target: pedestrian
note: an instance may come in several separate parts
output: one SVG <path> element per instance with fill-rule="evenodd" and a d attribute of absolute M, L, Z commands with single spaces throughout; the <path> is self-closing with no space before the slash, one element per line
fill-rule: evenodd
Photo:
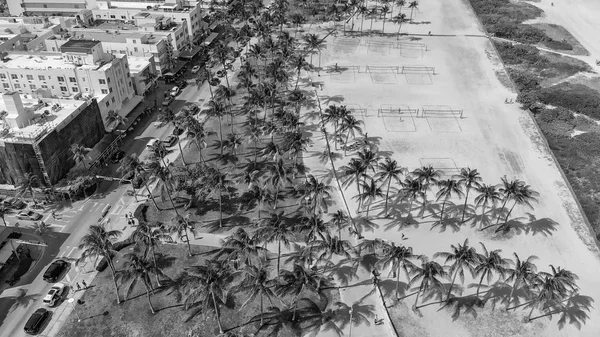
<path fill-rule="evenodd" d="M 377 324 L 379 320 L 378 317 L 377 313 L 375 316 L 374 323 Z"/>
<path fill-rule="evenodd" d="M 77 291 L 81 290 L 81 286 L 80 285 L 77 281 L 76 284 Z"/>
<path fill-rule="evenodd" d="M 83 279 L 81 283 L 83 284 L 84 288 L 87 288 L 87 284 Z"/>
<path fill-rule="evenodd" d="M 56 219 L 56 213 L 57 212 L 53 211 L 51 213 L 52 218 L 55 219 Z"/>

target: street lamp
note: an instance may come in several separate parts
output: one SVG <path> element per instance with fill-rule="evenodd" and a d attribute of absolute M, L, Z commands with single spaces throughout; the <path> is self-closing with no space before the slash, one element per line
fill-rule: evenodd
<path fill-rule="evenodd" d="M 69 298 L 68 300 L 68 304 L 69 302 L 73 307 L 73 309 L 77 316 L 78 320 L 79 323 L 81 320 L 80 316 L 75 306 L 75 303 L 73 302 L 77 301 L 73 298 Z"/>
<path fill-rule="evenodd" d="M 350 307 L 349 312 L 350 317 L 349 326 L 349 337 L 351 337 L 352 331 L 352 325 L 353 311 L 352 307 Z"/>

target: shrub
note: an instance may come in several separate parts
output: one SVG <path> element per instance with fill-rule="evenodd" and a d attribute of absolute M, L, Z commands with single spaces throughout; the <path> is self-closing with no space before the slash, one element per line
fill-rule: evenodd
<path fill-rule="evenodd" d="M 495 45 L 498 52 L 503 61 L 507 64 L 514 65 L 522 64 L 541 65 L 546 65 L 549 61 L 540 54 L 539 50 L 535 47 L 527 45 L 522 45 L 518 44 L 514 45 L 510 43 L 502 42 L 496 42 Z"/>
<path fill-rule="evenodd" d="M 578 84 L 572 84 L 564 81 L 563 83 L 539 90 L 536 92 L 539 99 L 542 103 L 564 108 L 569 109 L 575 112 L 583 114 L 596 119 L 600 119 L 600 93 L 584 85 Z"/>
<path fill-rule="evenodd" d="M 565 41 L 559 41 L 549 38 L 542 42 L 545 46 L 551 49 L 560 50 L 573 50 L 573 46 L 567 42 Z"/>
<path fill-rule="evenodd" d="M 536 91 L 523 91 L 518 94 L 516 101 L 522 104 L 522 108 L 524 109 L 535 110 L 538 108 L 538 103 L 539 99 Z"/>

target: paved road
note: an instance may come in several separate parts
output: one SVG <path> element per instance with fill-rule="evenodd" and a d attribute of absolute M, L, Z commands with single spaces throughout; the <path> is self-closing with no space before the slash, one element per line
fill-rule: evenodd
<path fill-rule="evenodd" d="M 44 220 L 51 228 L 51 232 L 43 236 L 48 245 L 35 257 L 36 263 L 28 274 L 18 284 L 0 293 L 0 337 L 17 337 L 24 336 L 23 327 L 26 321 L 35 310 L 43 306 L 42 299 L 52 285 L 42 280 L 41 275 L 52 260 L 62 258 L 72 262 L 80 256 L 81 252 L 77 247 L 90 225 L 98 222 L 104 209 L 111 206 L 107 217 L 108 227 L 115 226 L 132 208 L 135 198 L 125 194 L 130 185 L 122 185 L 117 182 L 106 181 L 101 184 L 98 190 L 92 197 L 65 207 L 58 212 L 58 219 L 53 219 L 49 211 L 43 212 Z M 122 146 L 127 155 L 135 153 L 144 159 L 146 155 L 145 146 L 151 138 L 164 139 L 174 131 L 171 125 L 160 127 L 156 120 L 157 115 L 142 120 L 131 134 L 127 136 Z M 176 112 L 187 102 L 197 102 L 202 97 L 206 97 L 208 90 L 205 86 L 198 88 L 192 83 L 182 92 L 170 106 Z M 76 289 L 75 285 L 84 279 L 89 281 L 94 275 L 91 263 L 76 267 L 73 262 L 70 269 L 61 281 Z M 55 322 L 69 312 L 69 305 L 65 300 L 59 307 L 50 309 L 54 314 L 40 336 L 54 335 L 61 327 Z M 12 312 L 8 312 L 13 301 L 9 299 L 17 294 L 19 288 L 27 291 L 27 294 L 34 298 L 27 306 L 15 308 Z M 110 164 L 101 174 L 116 177 L 120 175 L 116 171 L 119 164 Z M 159 82 L 157 96 L 174 86 Z M 176 145 L 173 151 L 165 158 L 172 162 L 176 159 L 178 150 Z M 20 227 L 33 228 L 33 222 L 18 220 Z M 14 216 L 8 215 L 6 219 L 9 225 L 13 225 L 17 220 Z M 146 104 L 153 104 L 152 95 L 138 108 L 143 109 Z M 186 140 L 182 140 L 182 146 L 185 146 Z"/>

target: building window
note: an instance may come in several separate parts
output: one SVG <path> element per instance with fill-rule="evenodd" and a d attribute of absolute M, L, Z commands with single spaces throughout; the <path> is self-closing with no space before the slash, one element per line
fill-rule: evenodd
<path fill-rule="evenodd" d="M 16 74 L 11 74 L 11 79 L 16 79 L 14 80 L 18 79 L 18 75 Z"/>
<path fill-rule="evenodd" d="M 96 18 L 99 19 L 101 18 L 101 15 L 96 15 Z"/>
<path fill-rule="evenodd" d="M 72 91 L 74 92 L 78 92 L 79 91 L 77 87 L 72 87 Z"/>
<path fill-rule="evenodd" d="M 126 18 L 127 17 L 122 15 L 121 18 L 122 19 L 124 19 L 125 21 Z"/>
<path fill-rule="evenodd" d="M 41 85 L 41 88 L 46 89 L 49 87 L 46 85 Z"/>
<path fill-rule="evenodd" d="M 132 40 L 134 45 L 135 44 L 138 42 L 134 39 Z"/>
<path fill-rule="evenodd" d="M 35 90 L 36 89 L 36 85 L 32 84 L 28 86 L 31 88 L 29 89 Z"/>
<path fill-rule="evenodd" d="M 125 54 L 127 53 L 123 50 L 119 50 L 119 53 L 121 54 Z"/>
<path fill-rule="evenodd" d="M 0 74 L 0 78 L 2 79 L 6 79 L 7 78 L 5 74 Z"/>
<path fill-rule="evenodd" d="M 102 94 L 108 94 L 108 90 L 106 89 L 101 89 Z"/>
<path fill-rule="evenodd" d="M 134 47 L 134 52 L 138 52 L 138 48 L 136 47 Z"/>
<path fill-rule="evenodd" d="M 57 80 L 60 82 L 64 82 L 64 77 L 61 76 L 57 76 Z"/>
<path fill-rule="evenodd" d="M 2 83 L 4 88 L 6 89 L 10 88 L 10 85 L 7 83 Z"/>
<path fill-rule="evenodd" d="M 15 84 L 14 85 L 15 89 L 20 89 L 21 87 L 21 85 L 17 83 Z"/>
<path fill-rule="evenodd" d="M 102 79 L 99 79 L 99 83 L 102 84 L 106 84 L 106 80 Z"/>
<path fill-rule="evenodd" d="M 113 89 L 111 88 L 109 88 L 109 93 L 112 93 L 113 91 Z"/>
<path fill-rule="evenodd" d="M 106 107 L 109 107 L 110 106 L 110 102 L 108 100 L 106 103 Z"/>
<path fill-rule="evenodd" d="M 56 48 L 54 47 L 52 47 L 52 51 L 55 52 L 56 52 Z"/>
<path fill-rule="evenodd" d="M 85 91 L 88 92 L 89 90 L 89 88 L 85 88 Z"/>
<path fill-rule="evenodd" d="M 111 83 L 110 77 L 107 77 L 107 83 Z"/>
<path fill-rule="evenodd" d="M 112 97 L 111 101 L 114 103 L 115 101 L 115 97 Z"/>
<path fill-rule="evenodd" d="M 38 79 L 42 81 L 46 80 L 45 79 L 45 76 L 41 75 L 38 75 Z"/>
<path fill-rule="evenodd" d="M 66 92 L 68 90 L 67 87 L 61 86 L 60 85 L 60 89 L 62 92 Z"/>
<path fill-rule="evenodd" d="M 116 53 L 116 50 L 111 50 L 111 53 L 114 54 Z"/>
<path fill-rule="evenodd" d="M 69 77 L 69 81 L 73 83 L 76 83 L 76 78 L 74 77 Z"/>
<path fill-rule="evenodd" d="M 115 19 L 117 17 L 114 15 L 110 15 L 111 20 L 112 19 Z"/>
<path fill-rule="evenodd" d="M 132 82 L 130 80 L 129 82 L 129 86 L 131 87 L 132 86 Z"/>

